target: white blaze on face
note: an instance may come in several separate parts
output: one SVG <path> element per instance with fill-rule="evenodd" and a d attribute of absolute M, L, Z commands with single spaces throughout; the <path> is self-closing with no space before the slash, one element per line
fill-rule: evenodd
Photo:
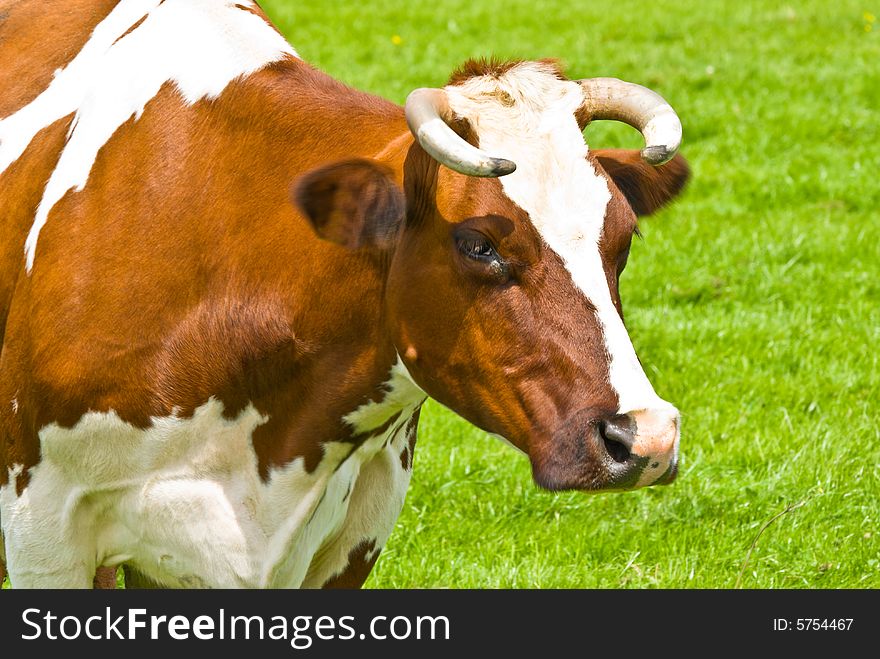
<path fill-rule="evenodd" d="M 297 56 L 292 47 L 262 18 L 235 6 L 255 7 L 251 0 L 122 0 L 95 29 L 86 45 L 66 67 L 56 72 L 53 82 L 35 100 L 0 122 L 0 175 L 21 156 L 37 133 L 63 117 L 76 113 L 64 148 L 48 182 L 25 246 L 27 271 L 32 270 L 38 236 L 55 204 L 70 190 L 83 190 L 98 152 L 120 126 L 132 117 L 139 118 L 145 107 L 165 83 L 173 82 L 187 104 L 219 96 L 231 81 L 254 72 L 286 56 Z M 143 19 L 142 23 L 128 34 L 125 33 Z"/>
<path fill-rule="evenodd" d="M 516 171 L 499 179 L 507 196 L 527 213 L 546 243 L 561 257 L 575 284 L 596 308 L 610 359 L 609 370 L 610 383 L 619 397 L 619 413 L 670 406 L 656 395 L 640 364 L 623 323 L 614 306 L 602 265 L 599 247 L 607 208 L 611 195 L 606 179 L 596 171 L 587 159 L 588 149 L 574 115 L 584 98 L 578 83 L 558 79 L 551 65 L 525 61 L 498 77 L 486 76 L 472 78 L 459 85 L 446 87 L 451 108 L 458 115 L 467 118 L 478 136 L 481 150 L 517 163 Z"/>

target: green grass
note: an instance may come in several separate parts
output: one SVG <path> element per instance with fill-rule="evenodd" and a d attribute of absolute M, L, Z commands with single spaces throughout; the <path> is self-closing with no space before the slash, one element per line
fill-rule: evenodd
<path fill-rule="evenodd" d="M 403 514 L 367 585 L 371 587 L 597 587 L 728 588 L 737 585 L 747 554 L 762 526 L 789 505 L 806 502 L 766 527 L 754 547 L 739 585 L 766 588 L 880 588 L 880 424 L 878 420 L 880 321 L 880 185 L 880 18 L 877 0 L 801 0 L 784 7 L 773 1 L 580 2 L 535 0 L 494 2 L 262 0 L 261 4 L 303 57 L 350 85 L 402 102 L 413 87 L 442 84 L 455 66 L 473 55 L 561 58 L 572 76 L 615 76 L 654 87 L 678 109 L 686 130 L 683 152 L 693 166 L 693 181 L 680 203 L 643 223 L 644 240 L 635 246 L 621 287 L 630 333 L 657 391 L 683 412 L 682 471 L 674 486 L 596 496 L 542 493 L 532 484 L 527 460 L 434 404 L 423 414 L 413 482 Z M 587 129 L 590 145 L 639 147 L 639 136 L 627 127 L 605 123 Z"/>
<path fill-rule="evenodd" d="M 303 57 L 345 82 L 401 103 L 413 87 L 443 84 L 453 68 L 468 57 L 495 54 L 506 57 L 562 59 L 572 76 L 615 76 L 654 87 L 678 109 L 685 128 L 683 152 L 693 166 L 693 181 L 680 203 L 643 223 L 644 240 L 636 245 L 621 287 L 630 333 L 657 391 L 683 412 L 682 471 L 674 486 L 598 496 L 542 493 L 532 484 L 527 460 L 436 405 L 428 405 L 421 424 L 413 484 L 402 516 L 367 585 L 374 587 L 601 587 L 723 588 L 736 586 L 748 550 L 763 524 L 791 504 L 807 503 L 777 519 L 760 535 L 739 584 L 743 587 L 880 588 L 880 425 L 878 421 L 880 322 L 880 185 L 880 22 L 870 22 L 865 12 L 880 15 L 878 2 L 809 0 L 790 3 L 683 0 L 675 2 L 465 1 L 350 2 L 340 3 L 264 0 L 263 6 Z M 587 129 L 591 146 L 639 146 L 639 135 L 627 127 L 605 123 Z"/>

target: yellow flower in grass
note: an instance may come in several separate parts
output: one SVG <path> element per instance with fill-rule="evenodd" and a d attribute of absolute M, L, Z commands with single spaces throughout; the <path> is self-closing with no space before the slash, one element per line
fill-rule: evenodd
<path fill-rule="evenodd" d="M 396 46 L 398 46 L 402 44 L 403 40 L 401 36 L 394 34 L 391 38 L 391 42 Z"/>

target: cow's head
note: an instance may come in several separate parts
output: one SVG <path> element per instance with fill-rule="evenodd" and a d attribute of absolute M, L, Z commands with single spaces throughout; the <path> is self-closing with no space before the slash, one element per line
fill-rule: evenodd
<path fill-rule="evenodd" d="M 336 163 L 309 174 L 297 187 L 298 200 L 320 235 L 348 246 L 387 250 L 390 264 L 386 289 L 386 314 L 395 345 L 414 380 L 431 396 L 485 430 L 506 438 L 530 457 L 536 482 L 547 489 L 624 489 L 671 481 L 676 475 L 679 434 L 679 411 L 656 395 L 639 362 L 623 322 L 618 283 L 640 215 L 650 213 L 679 193 L 688 176 L 687 164 L 676 153 L 682 130 L 674 111 L 658 95 L 642 87 L 612 79 L 566 80 L 552 62 L 468 63 L 444 89 L 417 89 L 407 100 L 406 115 L 414 138 L 403 166 L 403 191 L 394 183 L 395 171 L 373 161 Z M 588 151 L 581 130 L 594 119 L 620 119 L 641 130 L 648 145 L 641 151 Z"/>

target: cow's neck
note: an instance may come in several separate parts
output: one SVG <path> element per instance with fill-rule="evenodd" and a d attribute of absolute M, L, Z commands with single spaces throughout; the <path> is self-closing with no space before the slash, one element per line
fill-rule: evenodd
<path fill-rule="evenodd" d="M 255 401 L 255 406 L 266 414 L 267 422 L 254 431 L 253 442 L 259 461 L 261 476 L 268 479 L 272 470 L 283 467 L 302 456 L 307 472 L 315 469 L 328 458 L 327 444 L 335 443 L 344 444 L 354 451 L 368 440 L 407 420 L 425 399 L 426 395 L 412 380 L 394 352 L 382 358 L 372 346 L 355 355 L 346 355 L 344 350 L 328 347 L 326 355 L 317 357 L 310 363 L 301 364 L 299 370 L 306 374 L 306 387 L 300 379 L 280 387 Z M 344 459 L 344 452 L 335 454 L 334 459 Z"/>
<path fill-rule="evenodd" d="M 426 394 L 413 382 L 398 355 L 388 330 L 384 299 L 390 257 L 365 251 L 349 252 L 315 239 L 309 232 L 310 253 L 318 253 L 316 268 L 320 268 L 320 289 L 302 284 L 301 277 L 316 273 L 304 256 L 298 272 L 293 275 L 300 283 L 292 287 L 299 294 L 282 305 L 297 344 L 285 355 L 294 378 L 254 403 L 271 417 L 268 423 L 254 431 L 254 442 L 263 479 L 271 470 L 303 456 L 308 470 L 326 458 L 326 442 L 344 442 L 356 447 L 381 431 L 405 421 L 424 401 Z M 275 123 L 279 135 L 294 134 L 297 143 L 279 144 L 275 152 L 299 172 L 337 160 L 359 157 L 377 159 L 391 168 L 402 187 L 404 162 L 413 140 L 400 107 L 381 98 L 348 87 L 299 60 L 291 60 L 265 74 L 257 74 L 251 81 L 261 96 L 259 104 Z M 299 305 L 304 289 L 313 297 L 308 304 L 312 313 L 304 313 Z M 291 282 L 282 278 L 277 285 L 280 296 Z M 316 140 L 314 147 L 304 141 Z M 333 107 L 325 105 L 332 98 Z"/>

